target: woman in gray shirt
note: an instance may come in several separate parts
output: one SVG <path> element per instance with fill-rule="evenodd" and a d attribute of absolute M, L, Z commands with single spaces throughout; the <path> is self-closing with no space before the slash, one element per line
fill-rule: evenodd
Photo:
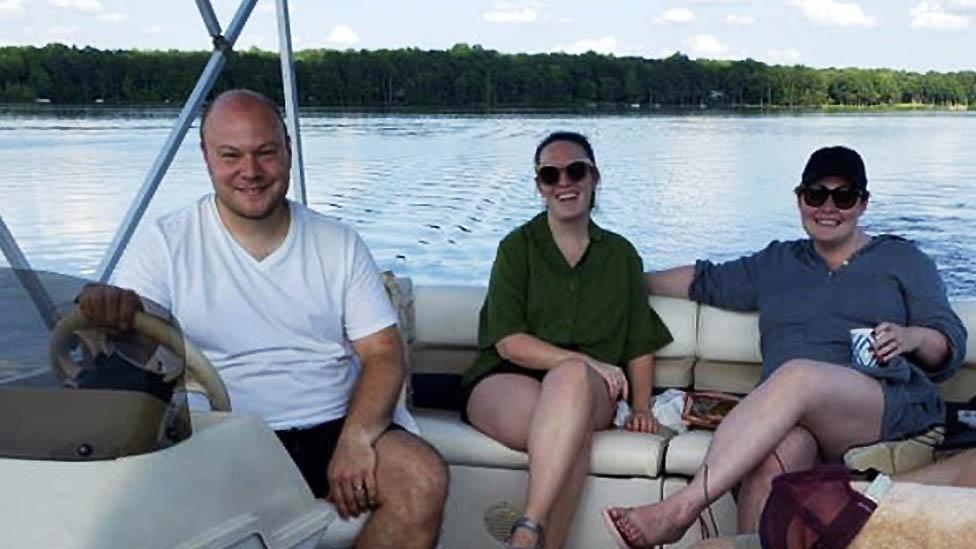
<path fill-rule="evenodd" d="M 831 146 L 812 153 L 796 191 L 801 220 L 809 239 L 786 242 L 775 241 L 758 253 L 721 264 L 702 261 L 692 265 L 646 275 L 649 292 L 686 298 L 726 309 L 759 312 L 763 364 L 761 384 L 736 406 L 716 431 L 701 468 L 687 487 L 659 503 L 630 509 L 616 508 L 604 510 L 604 520 L 621 547 L 641 547 L 677 541 L 709 503 L 739 484 L 739 533 L 755 531 L 758 515 L 769 492 L 771 477 L 784 470 L 807 469 L 820 458 L 837 462 L 849 448 L 912 435 L 944 422 L 945 407 L 933 383 L 947 379 L 960 367 L 965 353 L 966 329 L 950 307 L 935 264 L 911 243 L 894 235 L 868 236 L 857 224 L 868 204 L 867 180 L 863 163 L 855 150 Z M 881 367 L 863 367 L 850 363 L 850 329 L 873 328 L 876 355 Z"/>

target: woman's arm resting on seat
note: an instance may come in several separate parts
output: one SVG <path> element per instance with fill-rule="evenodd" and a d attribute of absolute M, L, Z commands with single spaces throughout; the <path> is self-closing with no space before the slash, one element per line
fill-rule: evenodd
<path fill-rule="evenodd" d="M 650 400 L 653 387 L 655 364 L 653 354 L 647 354 L 635 358 L 628 362 L 627 369 L 631 385 L 631 415 L 625 420 L 625 428 L 632 431 L 652 433 L 658 431 L 658 424 L 650 410 Z"/>
<path fill-rule="evenodd" d="M 661 271 L 649 272 L 645 273 L 645 280 L 649 294 L 683 298 L 688 300 L 689 294 L 689 289 L 693 280 L 695 267 L 692 265 L 688 265 Z"/>

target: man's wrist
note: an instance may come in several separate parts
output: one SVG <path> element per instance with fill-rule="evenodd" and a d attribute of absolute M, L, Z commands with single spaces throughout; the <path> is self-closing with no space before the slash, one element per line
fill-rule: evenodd
<path fill-rule="evenodd" d="M 347 422 L 340 435 L 339 441 L 343 442 L 368 445 L 372 446 L 383 432 L 383 429 L 371 429 L 365 426 L 355 424 L 351 425 Z"/>

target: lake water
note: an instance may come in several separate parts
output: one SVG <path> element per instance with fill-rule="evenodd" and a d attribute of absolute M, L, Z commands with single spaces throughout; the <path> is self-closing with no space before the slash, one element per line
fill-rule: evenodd
<path fill-rule="evenodd" d="M 809 152 L 823 145 L 846 144 L 858 149 L 866 159 L 872 199 L 862 222 L 870 233 L 896 233 L 912 239 L 938 262 L 952 297 L 976 298 L 976 115 L 964 113 L 855 115 L 678 115 L 674 116 L 458 115 L 363 115 L 312 113 L 303 115 L 302 130 L 310 206 L 358 228 L 381 266 L 412 277 L 419 283 L 486 284 L 496 245 L 503 235 L 542 209 L 532 178 L 532 154 L 539 139 L 553 129 L 579 130 L 591 137 L 602 173 L 595 214 L 598 223 L 632 240 L 650 270 L 692 262 L 695 258 L 728 259 L 761 248 L 771 240 L 802 237 L 793 189 Z M 175 111 L 6 111 L 0 111 L 0 212 L 34 267 L 91 277 L 175 119 Z M 187 204 L 210 188 L 193 129 L 180 150 L 147 214 L 148 219 Z"/>

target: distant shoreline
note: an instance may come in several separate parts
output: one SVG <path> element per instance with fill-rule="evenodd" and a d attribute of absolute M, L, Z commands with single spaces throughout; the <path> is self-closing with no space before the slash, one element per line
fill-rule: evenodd
<path fill-rule="evenodd" d="M 677 53 L 666 58 L 619 57 L 594 53 L 505 54 L 476 45 L 458 44 L 446 50 L 302 50 L 295 53 L 294 65 L 300 105 L 348 112 L 548 113 L 661 112 L 876 112 L 922 110 L 973 110 L 976 105 L 976 71 L 922 73 L 887 69 L 830 68 L 818 69 L 802 66 L 769 65 L 750 59 L 736 61 L 696 59 Z M 129 108 L 163 104 L 182 105 L 211 55 L 207 52 L 110 50 L 50 44 L 44 47 L 0 47 L 0 103 L 32 103 L 86 106 L 100 104 Z M 244 86 L 282 102 L 280 59 L 275 53 L 251 49 L 231 54 L 211 93 Z"/>
<path fill-rule="evenodd" d="M 323 114 L 404 115 L 457 115 L 461 116 L 492 115 L 519 115 L 534 116 L 557 115 L 579 116 L 598 115 L 639 116 L 749 115 L 872 114 L 929 113 L 936 114 L 976 112 L 976 105 L 950 107 L 931 105 L 907 104 L 889 105 L 824 105 L 817 107 L 762 106 L 756 105 L 731 107 L 723 106 L 678 107 L 672 106 L 642 106 L 638 108 L 626 105 L 601 105 L 581 107 L 570 107 L 556 106 L 548 107 L 448 108 L 433 106 L 389 107 L 337 107 L 302 105 L 299 110 L 305 115 Z M 116 114 L 127 111 L 136 111 L 176 117 L 180 111 L 183 104 L 167 103 L 96 104 L 12 103 L 0 103 L 0 114 L 31 113 L 67 114 L 75 113 L 98 114 Z"/>

